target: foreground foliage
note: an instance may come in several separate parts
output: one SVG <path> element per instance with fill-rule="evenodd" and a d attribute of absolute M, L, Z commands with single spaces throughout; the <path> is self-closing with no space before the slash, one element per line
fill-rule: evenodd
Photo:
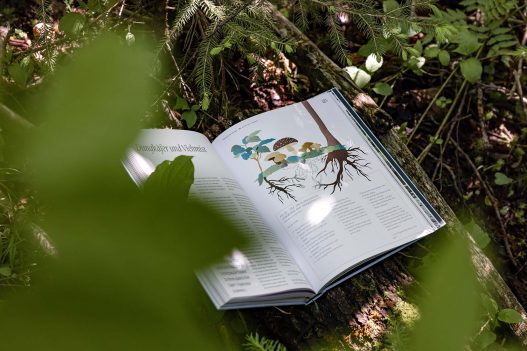
<path fill-rule="evenodd" d="M 192 179 L 190 160 L 173 161 L 186 170 L 172 199 L 164 198 L 165 190 L 139 194 L 120 169 L 120 156 L 140 125 L 197 128 L 212 138 L 235 121 L 262 110 L 280 106 L 311 92 L 309 82 L 292 60 L 297 44 L 279 36 L 267 2 L 198 0 L 158 2 L 148 1 L 37 1 L 28 5 L 31 20 L 0 28 L 0 37 L 7 38 L 2 46 L 0 104 L 2 147 L 0 182 L 2 216 L 0 226 L 0 283 L 5 287 L 32 286 L 30 292 L 15 296 L 2 311 L 2 328 L 9 336 L 4 343 L 23 349 L 39 339 L 45 349 L 59 349 L 52 337 L 62 340 L 64 346 L 149 348 L 184 347 L 219 347 L 216 333 L 205 328 L 219 317 L 194 299 L 200 290 L 190 272 L 227 252 L 237 242 L 228 223 L 200 204 L 181 205 Z M 400 133 L 448 199 L 472 216 L 495 217 L 487 233 L 481 221 L 467 221 L 467 227 L 486 252 L 513 263 L 512 283 L 525 275 L 525 192 L 527 120 L 524 73 L 526 7 L 518 1 L 466 0 L 460 3 L 416 1 L 301 1 L 274 2 L 297 24 L 396 119 Z M 436 349 L 504 349 L 511 341 L 505 325 L 519 321 L 517 312 L 500 307 L 488 296 L 465 288 L 472 275 L 462 249 L 455 247 L 441 254 L 437 245 L 430 245 L 431 255 L 415 261 L 427 271 L 430 287 L 413 298 L 423 318 L 408 324 L 396 322 L 400 316 L 391 316 L 391 329 L 376 347 L 398 350 Z M 280 342 L 253 334 L 246 339 L 248 349 L 282 349 Z M 25 2 L 7 0 L 1 18 L 13 19 Z M 52 261 L 39 247 L 55 245 L 62 255 Z M 223 341 L 238 349 L 244 340 L 233 341 L 220 330 Z M 436 332 L 449 325 L 452 338 Z M 96 39 L 110 29 L 117 37 Z M 85 318 L 94 319 L 93 329 L 85 329 Z M 197 319 L 196 310 L 205 309 L 205 321 Z M 214 219 L 209 226 L 201 220 L 205 215 Z M 158 43 L 145 50 L 144 43 Z M 30 332 L 34 339 L 20 337 Z"/>

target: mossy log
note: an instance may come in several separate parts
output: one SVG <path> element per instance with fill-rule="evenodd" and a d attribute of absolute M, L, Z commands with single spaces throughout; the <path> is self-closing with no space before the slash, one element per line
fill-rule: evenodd
<path fill-rule="evenodd" d="M 389 315 L 401 315 L 394 311 L 407 304 L 399 291 L 404 290 L 416 280 L 407 270 L 403 251 L 402 255 L 398 254 L 391 257 L 333 289 L 311 305 L 301 307 L 275 308 L 266 308 L 242 311 L 243 318 L 264 335 L 281 341 L 290 349 L 304 349 L 330 341 L 333 345 L 341 343 L 366 349 L 381 337 L 387 326 Z M 391 119 L 386 113 L 380 110 L 372 99 L 358 88 L 344 71 L 327 56 L 292 23 L 271 5 L 279 34 L 296 43 L 297 47 L 291 58 L 298 66 L 301 72 L 309 77 L 312 93 L 318 93 L 336 86 L 352 104 L 357 111 L 373 128 L 384 145 L 428 198 L 448 224 L 445 230 L 454 235 L 465 235 L 469 237 L 473 261 L 478 279 L 485 291 L 496 300 L 500 308 L 511 308 L 521 312 L 524 321 L 511 327 L 522 344 L 527 345 L 527 314 L 510 289 L 486 255 L 481 251 L 467 232 L 462 230 L 458 219 L 406 146 L 391 127 Z"/>

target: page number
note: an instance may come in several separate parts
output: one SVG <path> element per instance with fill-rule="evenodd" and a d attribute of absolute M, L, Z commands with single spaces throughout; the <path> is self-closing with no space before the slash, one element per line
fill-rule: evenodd
<path fill-rule="evenodd" d="M 328 100 L 326 99 L 322 99 L 322 103 L 327 103 Z"/>

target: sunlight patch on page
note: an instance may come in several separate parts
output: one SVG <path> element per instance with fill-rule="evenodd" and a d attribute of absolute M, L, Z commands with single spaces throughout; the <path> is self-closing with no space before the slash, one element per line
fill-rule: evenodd
<path fill-rule="evenodd" d="M 312 203 L 309 208 L 307 212 L 306 217 L 307 221 L 312 225 L 316 225 L 322 222 L 331 212 L 335 205 L 335 200 L 333 196 L 327 196 L 319 199 Z"/>
<path fill-rule="evenodd" d="M 231 265 L 238 270 L 245 270 L 249 265 L 249 261 L 248 259 L 241 251 L 234 249 L 231 254 L 230 259 L 229 257 L 230 263 Z"/>
<path fill-rule="evenodd" d="M 150 174 L 154 172 L 155 168 L 154 164 L 149 160 L 134 150 L 129 149 L 123 163 L 126 169 L 133 180 L 137 185 L 141 185 L 150 175 Z"/>

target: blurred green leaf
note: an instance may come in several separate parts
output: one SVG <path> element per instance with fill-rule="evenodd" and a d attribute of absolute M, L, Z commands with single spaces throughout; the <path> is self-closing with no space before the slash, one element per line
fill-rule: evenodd
<path fill-rule="evenodd" d="M 223 257 L 239 242 L 240 232 L 212 209 L 196 201 L 186 202 L 172 195 L 188 191 L 192 168 L 187 157 L 176 176 L 167 176 L 163 185 L 152 181 L 150 187 L 159 187 L 151 192 L 141 192 L 129 178 L 119 161 L 135 137 L 152 93 L 150 88 L 148 50 L 137 45 L 129 47 L 116 37 L 106 36 L 96 40 L 88 47 L 79 50 L 67 66 L 58 68 L 49 92 L 34 102 L 42 109 L 38 119 L 45 122 L 36 131 L 24 154 L 31 162 L 35 184 L 46 212 L 46 219 L 41 225 L 55 242 L 58 253 L 46 267 L 35 274 L 31 289 L 10 297 L 0 316 L 3 347 L 10 350 L 29 350 L 38 345 L 39 350 L 49 351 L 76 350 L 183 350 L 219 348 L 214 335 L 199 322 L 200 314 L 196 309 L 196 296 L 203 296 L 193 271 Z"/>
<path fill-rule="evenodd" d="M 483 305 L 485 309 L 491 316 L 495 316 L 497 314 L 498 310 L 498 306 L 496 301 L 491 297 L 486 294 L 481 294 L 481 298 Z"/>
<path fill-rule="evenodd" d="M 477 244 L 481 249 L 483 249 L 488 246 L 491 240 L 490 237 L 487 232 L 486 232 L 476 223 L 472 220 L 470 222 L 465 225 L 465 227 L 469 232 Z"/>
<path fill-rule="evenodd" d="M 59 24 L 59 30 L 65 33 L 66 36 L 73 38 L 77 37 L 81 33 L 85 23 L 86 19 L 82 14 L 75 12 L 71 12 L 66 14 L 60 19 Z"/>
<path fill-rule="evenodd" d="M 30 66 L 26 66 L 22 65 L 19 63 L 10 64 L 7 68 L 9 74 L 16 84 L 21 87 L 26 87 L 27 82 L 32 72 L 32 67 Z"/>
<path fill-rule="evenodd" d="M 497 317 L 500 321 L 511 324 L 515 323 L 519 323 L 522 321 L 522 317 L 520 313 L 513 309 L 503 309 L 498 312 L 498 313 Z"/>
<path fill-rule="evenodd" d="M 398 2 L 394 0 L 385 0 L 387 1 L 383 1 L 383 11 L 386 13 L 390 13 L 390 15 L 395 16 L 396 16 L 402 12 L 397 10 L 400 9 L 400 6 Z"/>
<path fill-rule="evenodd" d="M 6 277 L 7 277 L 11 276 L 12 272 L 11 268 L 8 266 L 1 266 L 0 269 L 0 275 Z"/>
<path fill-rule="evenodd" d="M 421 319 L 416 322 L 409 343 L 408 350 L 419 351 L 425 350 L 429 351 L 464 350 L 467 338 L 471 335 L 477 325 L 478 317 L 477 307 L 480 294 L 477 290 L 477 284 L 473 265 L 470 259 L 470 254 L 465 240 L 459 237 L 451 236 L 442 241 L 444 246 L 437 251 L 437 262 L 424 268 L 420 273 L 424 290 L 428 292 L 421 300 L 419 305 L 421 313 Z"/>
<path fill-rule="evenodd" d="M 481 62 L 475 57 L 472 57 L 465 60 L 461 61 L 460 66 L 462 74 L 465 79 L 471 83 L 475 83 L 481 80 L 482 68 Z"/>
<path fill-rule="evenodd" d="M 496 341 L 496 335 L 493 331 L 485 330 L 480 334 L 476 340 L 477 346 L 478 344 L 479 349 L 484 349 Z"/>

